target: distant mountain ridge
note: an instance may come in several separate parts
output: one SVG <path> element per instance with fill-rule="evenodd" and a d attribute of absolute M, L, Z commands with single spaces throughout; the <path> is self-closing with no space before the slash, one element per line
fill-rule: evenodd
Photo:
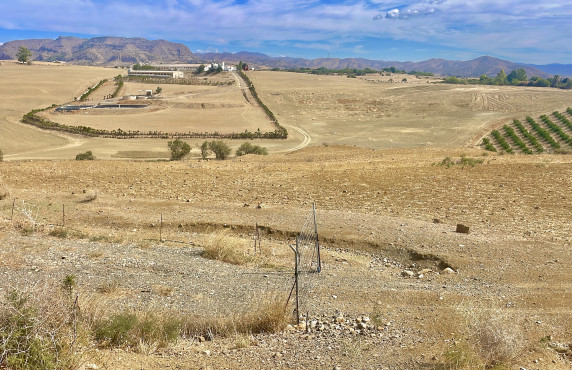
<path fill-rule="evenodd" d="M 273 68 L 315 68 L 324 67 L 330 69 L 341 69 L 345 68 L 358 69 L 369 68 L 379 70 L 389 67 L 411 71 L 418 71 L 429 72 L 440 75 L 464 77 L 478 77 L 483 74 L 494 78 L 502 68 L 508 75 L 513 69 L 524 68 L 529 77 L 537 76 L 546 78 L 550 75 L 536 66 L 521 64 L 486 56 L 467 61 L 454 61 L 442 59 L 431 59 L 420 62 L 405 62 L 373 60 L 361 58 L 325 58 L 311 59 L 284 57 L 271 57 L 265 54 L 246 52 L 234 53 L 196 53 L 197 57 L 204 61 L 218 60 L 237 63 L 241 61 L 262 67 Z"/>
<path fill-rule="evenodd" d="M 19 46 L 25 46 L 32 51 L 32 60 L 47 61 L 57 60 L 80 65 L 99 65 L 103 66 L 130 65 L 141 62 L 166 63 L 178 63 L 223 61 L 232 63 L 245 62 L 254 66 L 270 68 L 316 68 L 341 69 L 345 68 L 358 69 L 369 68 L 379 70 L 389 67 L 411 71 L 430 72 L 439 75 L 465 77 L 478 77 L 483 74 L 494 78 L 502 68 L 508 75 L 513 69 L 524 68 L 529 78 L 535 76 L 546 78 L 558 73 L 562 76 L 572 76 L 572 65 L 553 64 L 549 65 L 539 65 L 521 64 L 486 56 L 467 61 L 456 61 L 441 59 L 431 59 L 419 62 L 405 62 L 374 60 L 362 58 L 325 58 L 311 59 L 288 57 L 273 57 L 260 53 L 251 52 L 225 53 L 208 53 L 194 54 L 186 45 L 163 40 L 149 40 L 141 38 L 109 37 L 92 38 L 62 37 L 55 39 L 34 39 L 10 41 L 0 45 L 0 59 L 15 59 Z"/>
<path fill-rule="evenodd" d="M 158 62 L 189 62 L 194 60 L 195 56 L 185 44 L 175 43 L 164 40 L 148 40 L 141 38 L 101 37 L 87 39 L 72 37 L 59 37 L 55 39 L 34 39 L 10 41 L 0 45 L 0 59 L 16 59 L 16 54 L 20 46 L 26 47 L 32 51 L 32 60 L 45 61 L 63 61 L 83 65 L 123 65 L 149 61 Z"/>

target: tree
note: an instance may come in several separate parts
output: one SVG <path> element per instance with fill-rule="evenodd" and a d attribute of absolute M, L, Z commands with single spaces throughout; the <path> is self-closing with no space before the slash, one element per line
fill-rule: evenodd
<path fill-rule="evenodd" d="M 176 139 L 176 140 L 168 142 L 168 146 L 171 152 L 171 160 L 180 160 L 189 153 L 191 149 L 189 144 L 179 139 Z"/>
<path fill-rule="evenodd" d="M 206 65 L 202 64 L 198 67 L 197 73 L 200 74 L 204 72 L 205 70 L 205 66 Z"/>
<path fill-rule="evenodd" d="M 268 153 L 266 148 L 257 145 L 253 145 L 247 142 L 244 142 L 236 151 L 236 156 L 240 156 L 248 154 L 265 155 L 269 154 Z"/>
<path fill-rule="evenodd" d="M 231 152 L 231 148 L 225 143 L 222 141 L 211 141 L 209 145 L 210 150 L 211 150 L 215 153 L 216 159 L 220 159 L 222 160 L 226 159 Z"/>
<path fill-rule="evenodd" d="M 560 87 L 561 82 L 560 77 L 559 75 L 554 75 L 554 76 L 551 81 L 551 87 Z"/>
<path fill-rule="evenodd" d="M 512 84 L 515 85 L 523 81 L 528 81 L 528 78 L 526 72 L 523 68 L 519 68 L 512 71 L 507 77 L 508 81 Z M 517 82 L 514 81 L 516 80 Z"/>
<path fill-rule="evenodd" d="M 203 142 L 200 148 L 201 152 L 201 155 L 202 159 L 206 159 L 210 152 L 209 142 L 205 141 L 206 142 Z"/>
<path fill-rule="evenodd" d="M 212 152 L 216 155 L 216 159 L 225 160 L 231 152 L 231 148 L 227 144 L 222 141 L 204 141 L 200 148 L 201 150 L 201 155 L 203 159 L 206 159 L 208 155 Z"/>
<path fill-rule="evenodd" d="M 76 155 L 76 160 L 94 160 L 95 158 L 92 153 L 91 151 L 87 151 L 87 152 Z"/>
<path fill-rule="evenodd" d="M 158 86 L 155 92 L 157 94 L 161 93 L 162 92 L 162 88 L 159 86 Z"/>
<path fill-rule="evenodd" d="M 501 70 L 494 79 L 493 81 L 495 85 L 508 85 L 509 83 L 507 76 L 504 70 L 501 69 Z"/>
<path fill-rule="evenodd" d="M 27 63 L 30 59 L 32 55 L 31 51 L 26 47 L 20 45 L 18 53 L 16 55 L 18 61 L 22 63 Z"/>

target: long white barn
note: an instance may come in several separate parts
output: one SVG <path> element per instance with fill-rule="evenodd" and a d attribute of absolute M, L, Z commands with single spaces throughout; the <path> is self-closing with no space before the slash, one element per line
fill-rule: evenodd
<path fill-rule="evenodd" d="M 128 69 L 128 76 L 139 76 L 148 77 L 171 78 L 184 78 L 184 73 L 181 71 L 172 71 L 150 70 L 136 70 Z"/>

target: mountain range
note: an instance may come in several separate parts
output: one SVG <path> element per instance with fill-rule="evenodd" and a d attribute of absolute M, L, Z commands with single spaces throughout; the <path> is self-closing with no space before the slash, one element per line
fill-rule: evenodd
<path fill-rule="evenodd" d="M 32 60 L 45 61 L 61 61 L 81 65 L 124 66 L 139 63 L 209 63 L 216 61 L 231 63 L 242 61 L 258 68 L 316 68 L 341 69 L 345 68 L 358 69 L 368 68 L 378 70 L 389 67 L 410 71 L 430 72 L 439 75 L 465 77 L 477 77 L 484 74 L 494 78 L 502 68 L 508 75 L 513 69 L 524 68 L 528 76 L 550 77 L 554 74 L 565 76 L 572 76 L 572 65 L 553 64 L 547 65 L 538 65 L 522 64 L 486 56 L 467 61 L 457 61 L 441 59 L 431 59 L 419 62 L 408 62 L 373 60 L 361 58 L 326 58 L 310 59 L 287 57 L 273 57 L 260 53 L 251 52 L 225 53 L 193 53 L 186 45 L 163 40 L 148 40 L 141 38 L 110 37 L 93 38 L 61 37 L 54 39 L 34 39 L 10 41 L 0 45 L 0 59 L 15 59 L 20 46 L 27 47 L 32 53 Z"/>
<path fill-rule="evenodd" d="M 195 59 L 194 55 L 186 45 L 162 40 L 148 40 L 141 38 L 101 37 L 87 39 L 72 37 L 59 37 L 55 39 L 37 39 L 19 40 L 7 42 L 0 46 L 0 59 L 16 59 L 16 54 L 20 46 L 27 47 L 32 53 L 32 60 L 45 61 L 61 61 L 83 65 L 125 65 L 151 61 L 156 62 L 187 62 Z"/>

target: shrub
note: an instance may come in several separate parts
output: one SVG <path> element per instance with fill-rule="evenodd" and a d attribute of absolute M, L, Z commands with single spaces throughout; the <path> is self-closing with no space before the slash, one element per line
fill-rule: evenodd
<path fill-rule="evenodd" d="M 95 158 L 92 153 L 91 151 L 86 151 L 88 152 L 78 154 L 75 159 L 78 160 L 95 160 Z"/>
<path fill-rule="evenodd" d="M 209 142 L 205 141 L 201 146 L 201 155 L 204 160 L 211 152 L 215 153 L 216 159 L 220 159 L 222 160 L 226 159 L 231 152 L 231 148 L 223 141 L 211 141 Z"/>
<path fill-rule="evenodd" d="M 264 155 L 268 155 L 267 149 L 258 145 L 253 145 L 247 142 L 244 142 L 236 151 L 236 156 L 240 156 L 248 154 Z"/>
<path fill-rule="evenodd" d="M 94 332 L 96 341 L 101 345 L 105 347 L 119 347 L 124 346 L 133 348 L 148 347 L 164 347 L 171 343 L 176 341 L 180 333 L 182 324 L 180 320 L 172 318 L 167 315 L 158 315 L 153 313 L 139 314 L 125 312 L 111 315 L 109 318 L 100 320 L 95 323 L 95 328 Z"/>
<path fill-rule="evenodd" d="M 76 342 L 87 338 L 81 325 L 76 320 L 77 308 L 65 290 L 52 285 L 38 286 L 31 291 L 14 290 L 6 294 L 6 304 L 0 307 L 0 368 L 26 369 L 75 368 L 79 366 L 79 357 L 74 348 Z"/>
<path fill-rule="evenodd" d="M 168 142 L 168 146 L 171 152 L 171 160 L 180 160 L 187 155 L 188 155 L 191 149 L 189 144 L 179 139 L 176 139 L 176 140 Z"/>
<path fill-rule="evenodd" d="M 0 162 L 4 161 L 3 160 L 3 153 L 1 149 L 0 150 Z"/>

